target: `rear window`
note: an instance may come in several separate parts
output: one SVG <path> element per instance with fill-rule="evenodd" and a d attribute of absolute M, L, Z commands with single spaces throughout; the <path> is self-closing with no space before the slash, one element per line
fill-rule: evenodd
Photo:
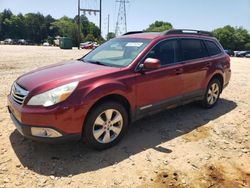
<path fill-rule="evenodd" d="M 182 60 L 184 61 L 206 57 L 208 56 L 207 52 L 201 40 L 195 39 L 183 39 L 181 40 L 182 56 Z"/>
<path fill-rule="evenodd" d="M 220 48 L 213 42 L 211 41 L 204 41 L 210 56 L 212 56 L 220 54 L 221 52 Z"/>

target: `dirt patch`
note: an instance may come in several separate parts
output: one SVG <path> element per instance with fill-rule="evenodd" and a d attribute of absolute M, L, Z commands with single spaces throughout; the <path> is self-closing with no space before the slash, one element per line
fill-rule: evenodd
<path fill-rule="evenodd" d="M 12 66 L 4 64 L 0 64 L 0 70 L 6 70 L 19 69 L 15 66 Z"/>
<path fill-rule="evenodd" d="M 173 168 L 169 168 L 157 174 L 156 177 L 151 179 L 151 183 L 141 186 L 144 187 L 152 187 L 156 188 L 167 187 L 179 188 L 186 187 L 197 187 L 206 188 L 210 187 L 217 188 L 250 188 L 250 174 L 240 169 L 234 167 L 226 163 L 221 165 L 207 165 L 198 170 L 202 173 L 192 173 L 191 181 L 190 179 L 188 180 L 190 173 L 185 174 L 182 172 L 173 171 Z"/>
<path fill-rule="evenodd" d="M 187 134 L 182 137 L 183 139 L 189 142 L 195 142 L 201 140 L 202 140 L 209 137 L 210 136 L 210 132 L 211 128 L 210 127 L 206 127 L 202 126 L 204 127 L 199 127 L 195 130 Z"/>
<path fill-rule="evenodd" d="M 209 182 L 209 187 L 226 187 L 230 188 L 231 187 L 233 188 L 250 187 L 250 183 L 249 178 L 250 178 L 249 173 L 246 172 L 236 167 L 231 166 L 230 164 L 224 163 L 225 164 L 216 165 L 212 165 L 205 168 L 204 171 L 208 175 L 204 178 L 207 178 L 207 182 Z"/>
<path fill-rule="evenodd" d="M 157 188 L 166 187 L 179 188 L 183 188 L 185 187 L 185 183 L 183 178 L 181 181 L 180 174 L 181 173 L 177 172 L 165 171 L 158 174 L 153 182 L 149 187 Z M 147 186 L 149 185 L 144 185 Z"/>

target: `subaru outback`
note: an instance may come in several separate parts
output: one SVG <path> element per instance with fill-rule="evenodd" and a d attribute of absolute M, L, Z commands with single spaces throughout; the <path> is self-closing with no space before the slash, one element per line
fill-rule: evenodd
<path fill-rule="evenodd" d="M 12 119 L 18 131 L 25 137 L 35 140 L 49 142 L 84 139 L 92 147 L 98 149 L 104 149 L 119 143 L 132 121 L 159 111 L 199 100 L 205 108 L 210 108 L 216 105 L 222 91 L 228 85 L 231 75 L 230 58 L 225 52 L 220 44 L 210 33 L 203 31 L 174 29 L 159 33 L 129 32 L 117 38 L 110 40 L 79 59 L 38 69 L 20 76 L 13 84 L 8 99 L 8 108 Z"/>

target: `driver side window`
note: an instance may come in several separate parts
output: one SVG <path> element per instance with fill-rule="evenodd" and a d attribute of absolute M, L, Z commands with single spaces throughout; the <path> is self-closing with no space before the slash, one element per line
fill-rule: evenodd
<path fill-rule="evenodd" d="M 164 66 L 178 62 L 179 47 L 178 42 L 177 40 L 165 40 L 167 41 L 163 41 L 156 45 L 149 53 L 146 58 L 152 58 L 159 59 L 161 63 L 161 66 Z"/>

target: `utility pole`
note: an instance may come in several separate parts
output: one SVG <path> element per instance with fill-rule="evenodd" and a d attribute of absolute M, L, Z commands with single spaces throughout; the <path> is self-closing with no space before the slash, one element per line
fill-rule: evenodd
<path fill-rule="evenodd" d="M 102 26 L 101 28 L 102 24 L 102 0 L 100 0 L 100 6 L 99 11 L 100 9 L 99 18 L 99 22 L 100 34 L 101 36 L 102 30 Z"/>
<path fill-rule="evenodd" d="M 110 15 L 108 13 L 108 19 L 107 32 L 107 36 L 109 33 L 109 31 L 110 27 L 109 29 L 110 25 Z"/>
<path fill-rule="evenodd" d="M 119 8 L 118 15 L 117 19 L 115 32 L 116 36 L 120 35 L 127 32 L 127 18 L 126 7 L 126 3 L 129 3 L 129 1 L 125 0 L 117 0 L 115 1 L 119 3 Z"/>
<path fill-rule="evenodd" d="M 79 41 L 78 49 L 80 49 L 80 34 L 81 30 L 80 32 L 81 17 L 80 13 L 81 11 L 85 13 L 86 12 L 92 13 L 93 12 L 94 14 L 99 13 L 99 24 L 100 34 L 101 36 L 102 26 L 101 28 L 102 24 L 102 0 L 99 0 L 100 5 L 99 8 L 100 9 L 89 9 L 81 8 L 81 6 L 80 1 L 82 0 L 78 0 L 78 43 Z"/>
<path fill-rule="evenodd" d="M 78 27 L 78 49 L 80 49 L 80 24 L 81 20 L 80 15 L 80 0 L 78 0 L 78 17 L 77 21 Z"/>

